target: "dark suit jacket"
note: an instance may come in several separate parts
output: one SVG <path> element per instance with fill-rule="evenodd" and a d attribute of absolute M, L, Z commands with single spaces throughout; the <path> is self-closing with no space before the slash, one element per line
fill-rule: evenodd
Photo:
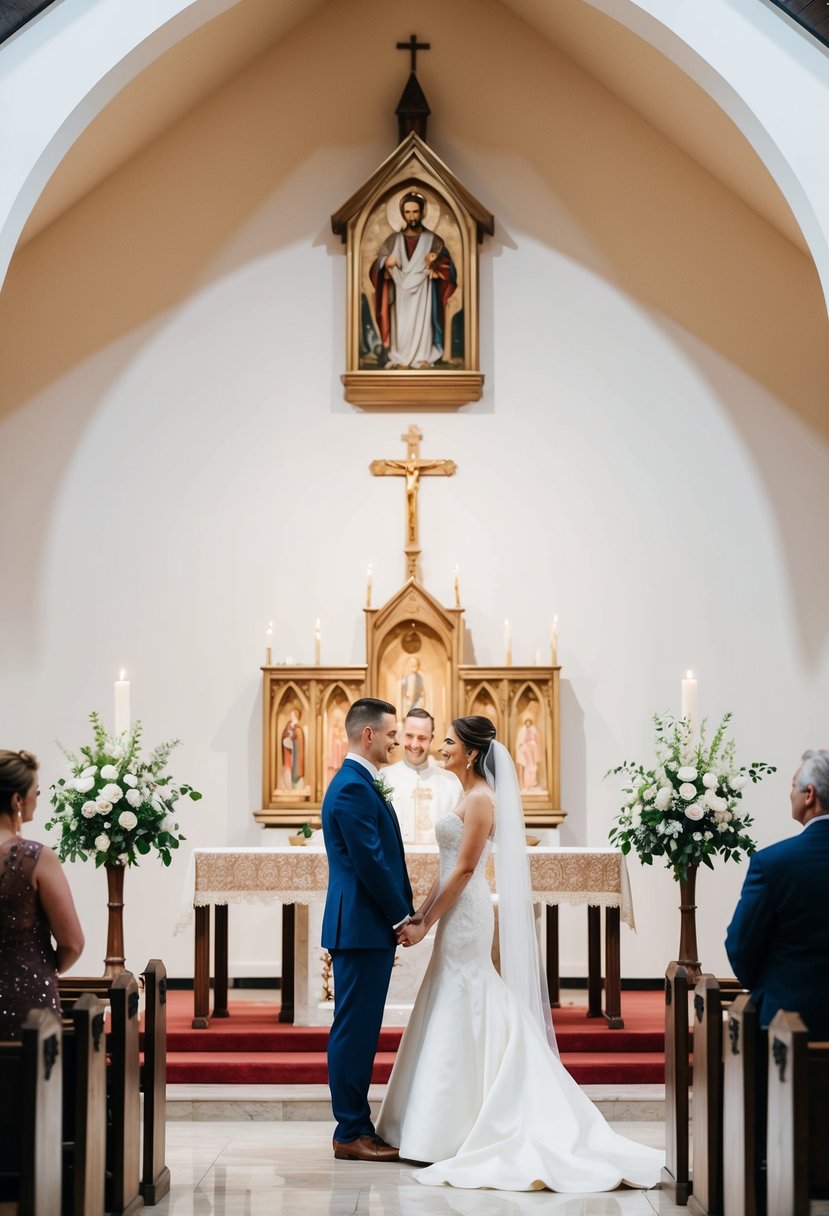
<path fill-rule="evenodd" d="M 322 924 L 322 945 L 327 949 L 376 949 L 394 947 L 397 941 L 392 927 L 412 912 L 412 892 L 405 864 L 404 848 L 397 817 L 392 807 L 379 794 L 368 771 L 359 763 L 346 759 L 327 789 L 322 806 L 322 823 L 329 868 L 329 882 Z"/>
<path fill-rule="evenodd" d="M 761 850 L 752 857 L 739 902 L 727 932 L 726 949 L 737 978 L 752 991 L 762 1025 L 768 1025 L 778 1009 L 799 1012 L 813 1039 L 829 1039 L 829 814 L 810 824 L 797 836 Z"/>

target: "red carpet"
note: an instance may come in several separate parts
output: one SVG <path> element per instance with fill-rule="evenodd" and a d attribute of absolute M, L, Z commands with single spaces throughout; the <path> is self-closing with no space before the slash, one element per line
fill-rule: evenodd
<path fill-rule="evenodd" d="M 208 1030 L 192 1030 L 193 992 L 172 991 L 168 992 L 168 1083 L 284 1084 L 327 1084 L 326 1050 L 328 1029 L 278 1024 L 278 1003 L 230 1001 L 230 1018 L 211 1021 Z M 610 1032 L 602 1019 L 587 1019 L 583 1006 L 569 1005 L 553 1012 L 561 1058 L 577 1082 L 591 1084 L 636 1084 L 664 1082 L 664 992 L 623 992 L 622 1011 L 626 1028 Z M 374 1083 L 386 1082 L 403 1029 L 383 1028 L 373 1075 Z"/>

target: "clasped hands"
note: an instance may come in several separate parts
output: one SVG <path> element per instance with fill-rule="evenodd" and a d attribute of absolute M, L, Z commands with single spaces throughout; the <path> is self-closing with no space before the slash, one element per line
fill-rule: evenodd
<path fill-rule="evenodd" d="M 418 912 L 405 926 L 402 926 L 397 933 L 397 944 L 404 947 L 409 947 L 417 944 L 422 941 L 427 932 L 423 914 Z"/>

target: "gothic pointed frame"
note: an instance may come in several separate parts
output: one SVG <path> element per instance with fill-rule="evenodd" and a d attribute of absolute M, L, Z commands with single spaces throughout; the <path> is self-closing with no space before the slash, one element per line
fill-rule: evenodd
<path fill-rule="evenodd" d="M 413 131 L 331 218 L 332 228 L 347 246 L 346 370 L 342 378 L 347 402 L 364 407 L 412 406 L 457 407 L 481 399 L 484 377 L 480 369 L 479 335 L 479 246 L 485 234 L 493 235 L 494 218 L 422 139 Z M 447 326 L 443 358 L 433 367 L 386 368 L 377 358 L 377 346 L 368 346 L 366 332 L 375 339 L 379 330 L 371 289 L 366 290 L 369 260 L 378 243 L 377 232 L 389 208 L 409 189 L 426 198 L 428 227 L 429 207 L 442 219 L 435 229 L 444 240 L 457 274 L 452 327 Z"/>

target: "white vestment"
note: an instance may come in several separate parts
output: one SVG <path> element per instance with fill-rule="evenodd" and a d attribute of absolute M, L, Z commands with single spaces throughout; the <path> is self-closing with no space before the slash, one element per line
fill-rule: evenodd
<path fill-rule="evenodd" d="M 434 825 L 437 820 L 456 807 L 462 791 L 461 783 L 432 760 L 418 769 L 404 759 L 382 769 L 382 779 L 394 790 L 391 800 L 397 814 L 404 843 L 434 844 Z"/>
<path fill-rule="evenodd" d="M 426 260 L 436 239 L 435 234 L 423 228 L 410 260 L 407 253 L 403 231 L 396 234 L 392 250 L 399 264 L 387 270 L 395 286 L 395 297 L 391 309 L 389 362 L 404 367 L 415 367 L 422 363 L 433 365 L 443 356 L 443 349 L 434 343 L 432 317 L 432 282 Z M 380 270 L 386 270 L 384 260 Z"/>

